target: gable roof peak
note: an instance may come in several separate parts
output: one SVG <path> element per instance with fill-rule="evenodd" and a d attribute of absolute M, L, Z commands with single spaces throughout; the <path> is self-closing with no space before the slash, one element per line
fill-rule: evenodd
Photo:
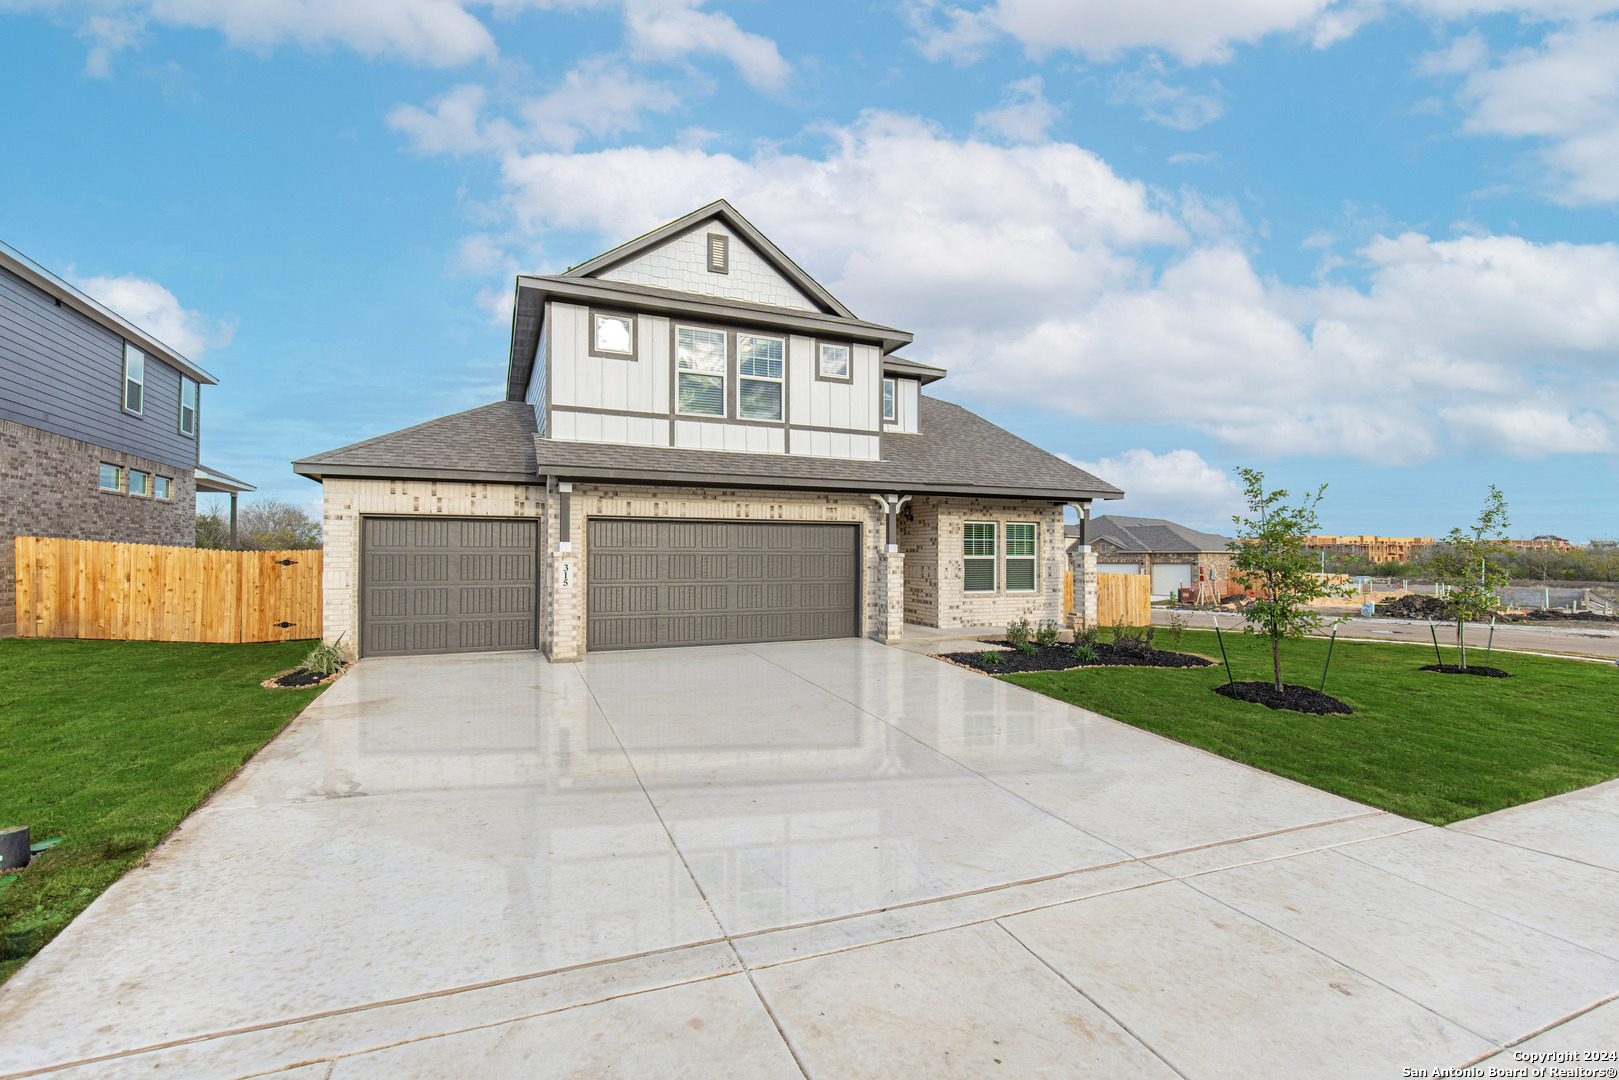
<path fill-rule="evenodd" d="M 563 276 L 578 278 L 597 277 L 649 251 L 713 221 L 719 221 L 735 233 L 812 303 L 828 314 L 851 319 L 857 316 L 783 252 L 750 222 L 727 199 L 721 198 L 567 270 Z"/>

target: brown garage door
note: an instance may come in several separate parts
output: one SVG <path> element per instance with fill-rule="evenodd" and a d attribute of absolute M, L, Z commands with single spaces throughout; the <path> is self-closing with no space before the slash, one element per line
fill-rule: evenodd
<path fill-rule="evenodd" d="M 587 610 L 588 648 L 597 650 L 659 646 L 755 642 L 852 636 L 858 634 L 858 530 L 857 526 L 779 523 L 688 522 L 594 519 L 588 522 Z"/>
<path fill-rule="evenodd" d="M 537 523 L 531 520 L 363 518 L 361 648 L 364 655 L 414 654 L 523 649 L 535 648 L 535 599 L 537 552 Z"/>

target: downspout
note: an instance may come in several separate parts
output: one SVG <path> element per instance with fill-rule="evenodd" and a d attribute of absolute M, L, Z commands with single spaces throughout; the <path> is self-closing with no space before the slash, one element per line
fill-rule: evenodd
<path fill-rule="evenodd" d="M 237 523 L 238 493 L 233 490 L 230 494 L 230 524 L 229 543 L 232 550 L 237 549 Z"/>

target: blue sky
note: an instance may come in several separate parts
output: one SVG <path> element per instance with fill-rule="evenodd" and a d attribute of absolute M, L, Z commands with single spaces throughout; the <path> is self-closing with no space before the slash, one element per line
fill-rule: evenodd
<path fill-rule="evenodd" d="M 0 237 L 170 341 L 221 377 L 204 397 L 204 460 L 277 496 L 312 504 L 316 487 L 290 473 L 290 460 L 500 397 L 513 273 L 562 269 L 716 197 L 727 197 L 860 315 L 914 331 L 910 355 L 952 369 L 937 390 L 1130 490 L 1112 509 L 1218 527 L 1236 506 L 1230 467 L 1253 464 L 1292 489 L 1327 482 L 1326 531 L 1434 536 L 1472 517 L 1491 482 L 1507 491 L 1518 535 L 1554 532 L 1575 540 L 1619 535 L 1619 17 L 1619 0 L 1304 0 L 1069 2 L 783 4 L 685 0 L 0 0 L 0 131 L 10 167 L 0 171 Z"/>

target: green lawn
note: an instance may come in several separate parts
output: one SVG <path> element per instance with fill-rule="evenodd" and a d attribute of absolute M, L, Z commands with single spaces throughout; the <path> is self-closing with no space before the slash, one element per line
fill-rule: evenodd
<path fill-rule="evenodd" d="M 0 888 L 0 982 L 8 977 L 172 829 L 319 693 L 319 689 L 266 690 L 258 682 L 299 663 L 313 642 L 236 645 L 13 639 L 0 641 L 0 827 L 28 824 L 34 842 L 61 835 L 65 839 Z"/>
<path fill-rule="evenodd" d="M 1105 668 L 1000 676 L 1012 682 L 1232 759 L 1407 817 L 1441 825 L 1619 777 L 1619 666 L 1495 652 L 1490 664 L 1514 673 L 1512 680 L 1443 675 L 1417 670 L 1435 659 L 1431 648 L 1338 640 L 1325 690 L 1355 707 L 1353 716 L 1312 716 L 1237 702 L 1211 691 L 1226 680 L 1225 668 L 1190 669 Z M 1270 679 L 1268 640 L 1230 632 L 1223 637 L 1237 681 Z M 1283 644 L 1284 680 L 1317 687 L 1328 642 L 1314 638 Z M 1212 631 L 1187 631 L 1180 649 L 1220 659 Z M 1469 662 L 1482 662 L 1483 650 L 1469 650 Z M 1445 649 L 1445 663 L 1455 663 L 1455 649 Z M 1167 635 L 1159 628 L 1158 645 L 1168 647 Z"/>

